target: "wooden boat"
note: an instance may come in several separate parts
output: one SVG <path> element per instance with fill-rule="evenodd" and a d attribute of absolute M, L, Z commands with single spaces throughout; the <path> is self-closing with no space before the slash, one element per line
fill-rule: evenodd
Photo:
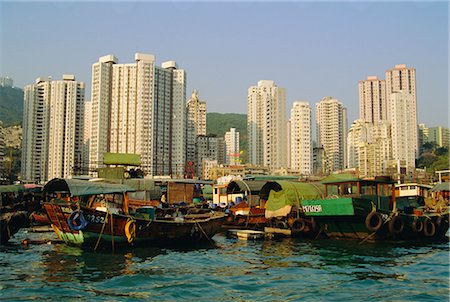
<path fill-rule="evenodd" d="M 127 186 L 123 185 L 68 179 L 53 179 L 46 184 L 44 188 L 46 199 L 43 204 L 48 216 L 57 235 L 68 244 L 87 246 L 96 249 L 101 245 L 108 247 L 135 245 L 173 245 L 199 242 L 209 240 L 220 230 L 223 222 L 226 217 L 224 213 L 207 211 L 191 213 L 185 208 L 156 209 L 152 207 L 137 208 L 135 212 L 129 209 L 127 193 L 135 190 Z"/>
<path fill-rule="evenodd" d="M 225 185 L 224 186 L 222 196 L 216 198 L 217 192 L 222 188 L 214 186 L 214 199 L 219 199 L 222 204 L 224 201 L 229 213 L 224 228 L 242 228 L 256 230 L 263 230 L 267 222 L 265 215 L 264 201 L 261 200 L 259 194 L 266 181 L 245 180 L 234 180 Z M 225 199 L 221 198 L 225 196 Z"/>
<path fill-rule="evenodd" d="M 402 198 L 397 206 L 394 183 L 390 179 L 382 177 L 377 177 L 373 179 L 361 179 L 346 175 L 336 179 L 329 179 L 324 181 L 325 187 L 325 199 L 303 200 L 302 207 L 305 216 L 314 218 L 322 234 L 327 237 L 352 238 L 364 240 L 420 240 L 425 239 L 434 240 L 443 238 L 449 227 L 449 213 L 433 211 L 416 203 L 422 198 Z"/>
<path fill-rule="evenodd" d="M 27 210 L 33 208 L 36 204 L 31 196 L 32 189 L 27 188 L 22 185 L 2 185 L 0 188 L 0 203 L 1 207 L 0 212 L 0 244 L 6 244 L 11 237 L 19 231 L 19 229 L 27 225 L 28 221 L 28 214 Z"/>
<path fill-rule="evenodd" d="M 26 225 L 28 221 L 27 216 L 25 211 L 15 211 L 17 212 L 3 213 L 0 214 L 0 244 L 4 245 L 8 242 L 11 237 L 19 231 L 19 229 Z"/>

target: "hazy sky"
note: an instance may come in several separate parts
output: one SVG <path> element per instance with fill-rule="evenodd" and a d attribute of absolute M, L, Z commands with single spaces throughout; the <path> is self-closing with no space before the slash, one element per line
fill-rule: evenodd
<path fill-rule="evenodd" d="M 338 99 L 348 108 L 349 124 L 359 116 L 358 81 L 374 75 L 384 80 L 386 70 L 393 68 L 395 64 L 404 64 L 417 69 L 418 121 L 429 126 L 449 125 L 449 5 L 447 1 L 435 2 L 422 1 L 418 2 L 257 2 L 101 2 L 0 2 L 0 74 L 12 77 L 17 88 L 32 83 L 40 76 L 49 76 L 60 80 L 63 74 L 74 74 L 77 79 L 86 83 L 87 89 L 86 99 L 90 99 L 91 66 L 101 55 L 112 54 L 119 58 L 119 63 L 132 63 L 136 52 L 155 54 L 158 65 L 167 60 L 175 60 L 181 68 L 186 70 L 188 78 L 187 97 L 196 88 L 199 92 L 199 97 L 207 102 L 207 112 L 222 112 L 247 113 L 247 89 L 261 80 L 273 80 L 277 85 L 286 89 L 287 107 L 289 111 L 294 100 L 307 100 L 312 107 L 325 96 L 332 96 Z"/>

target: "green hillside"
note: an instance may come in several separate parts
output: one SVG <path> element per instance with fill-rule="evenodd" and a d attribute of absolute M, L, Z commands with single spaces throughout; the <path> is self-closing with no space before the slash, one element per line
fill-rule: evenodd
<path fill-rule="evenodd" d="M 247 114 L 225 113 L 207 113 L 207 135 L 215 135 L 223 137 L 227 131 L 231 128 L 235 128 L 239 132 L 240 140 L 240 149 L 244 151 L 243 158 L 245 162 L 247 155 Z"/>
<path fill-rule="evenodd" d="M 0 86 L 0 119 L 3 123 L 3 126 L 7 126 L 14 125 L 22 123 L 23 111 L 23 90 L 18 88 L 6 87 Z"/>

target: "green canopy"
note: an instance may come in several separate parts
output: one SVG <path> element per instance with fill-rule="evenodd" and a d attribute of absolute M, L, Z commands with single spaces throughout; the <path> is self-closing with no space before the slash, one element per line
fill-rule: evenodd
<path fill-rule="evenodd" d="M 326 183 L 343 182 L 356 181 L 360 180 L 359 178 L 354 175 L 346 173 L 342 173 L 344 174 L 332 174 L 326 177 L 326 178 L 321 182 L 325 184 Z"/>
<path fill-rule="evenodd" d="M 103 163 L 107 165 L 123 165 L 136 166 L 140 166 L 141 162 L 140 161 L 140 156 L 139 154 L 117 153 L 104 153 L 103 158 Z"/>
<path fill-rule="evenodd" d="M 132 191 L 136 191 L 134 189 L 128 186 L 119 184 L 115 184 L 100 182 L 93 182 L 75 179 L 62 179 L 56 178 L 49 181 L 44 187 L 44 191 L 47 193 L 63 192 L 70 193 L 71 196 L 82 196 L 104 194 L 123 193 Z"/>
<path fill-rule="evenodd" d="M 0 193 L 16 193 L 23 192 L 25 189 L 26 188 L 22 185 L 1 185 L 0 188 Z"/>
<path fill-rule="evenodd" d="M 323 198 L 323 185 L 313 183 L 285 181 L 268 182 L 261 190 L 260 195 L 261 199 L 267 199 L 266 206 L 266 217 L 283 216 L 290 212 L 291 207 L 294 206 L 300 207 L 301 201 L 307 199 L 319 199 Z M 282 215 L 268 214 L 267 212 L 276 212 L 281 210 Z"/>

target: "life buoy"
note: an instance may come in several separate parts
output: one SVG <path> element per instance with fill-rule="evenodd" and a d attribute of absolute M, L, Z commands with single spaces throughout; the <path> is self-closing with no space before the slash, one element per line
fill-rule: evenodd
<path fill-rule="evenodd" d="M 383 221 L 380 213 L 376 212 L 370 212 L 367 216 L 365 220 L 365 225 L 368 230 L 374 232 L 378 231 L 381 228 Z"/>
<path fill-rule="evenodd" d="M 403 219 L 399 216 L 396 216 L 392 217 L 388 224 L 388 228 L 390 233 L 395 234 L 399 234 L 403 231 L 404 227 L 404 223 Z"/>
<path fill-rule="evenodd" d="M 411 227 L 412 227 L 412 231 L 416 233 L 418 233 L 422 232 L 424 225 L 423 221 L 419 219 L 415 219 L 412 224 Z"/>
<path fill-rule="evenodd" d="M 124 228 L 125 234 L 129 243 L 132 243 L 134 240 L 136 236 L 136 225 L 134 220 L 130 219 L 131 220 L 128 220 Z"/>
<path fill-rule="evenodd" d="M 72 212 L 68 219 L 68 224 L 71 229 L 76 231 L 83 230 L 88 224 L 88 222 L 84 216 L 82 211 L 80 210 L 76 210 Z"/>
<path fill-rule="evenodd" d="M 435 235 L 436 231 L 436 227 L 432 220 L 430 218 L 426 218 L 424 223 L 423 232 L 426 237 L 431 237 Z"/>
<path fill-rule="evenodd" d="M 305 228 L 305 221 L 303 219 L 297 218 L 292 223 L 292 231 L 297 232 L 303 232 Z"/>

